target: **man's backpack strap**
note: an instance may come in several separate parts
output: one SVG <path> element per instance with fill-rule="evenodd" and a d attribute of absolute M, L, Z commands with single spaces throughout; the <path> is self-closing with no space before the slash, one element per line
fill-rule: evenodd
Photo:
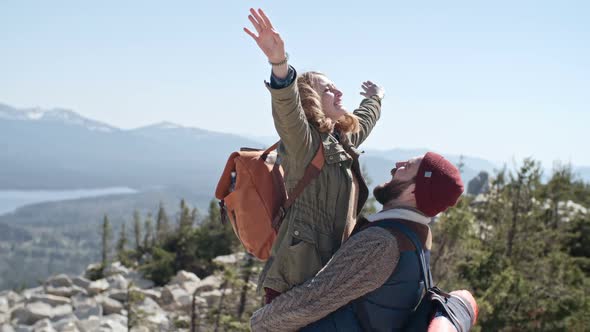
<path fill-rule="evenodd" d="M 310 162 L 306 168 L 303 176 L 289 195 L 287 199 L 273 220 L 273 227 L 277 232 L 288 209 L 302 193 L 307 185 L 319 175 L 325 163 L 323 143 L 320 143 L 315 155 L 311 162 Z M 278 141 L 266 151 L 271 151 L 273 147 L 278 146 L 279 142 Z M 264 156 L 267 152 L 265 151 Z"/>
<path fill-rule="evenodd" d="M 377 223 L 383 223 L 383 227 L 389 227 L 397 229 L 410 239 L 416 248 L 416 251 L 420 258 L 420 262 L 424 281 L 426 286 L 427 298 L 423 298 L 416 311 L 420 311 L 422 304 L 425 300 L 430 302 L 423 305 L 429 312 L 433 306 L 452 322 L 453 326 L 460 332 L 469 331 L 470 327 L 474 324 L 474 311 L 472 307 L 466 303 L 466 301 L 456 295 L 452 295 L 440 289 L 434 285 L 429 264 L 427 264 L 423 253 L 422 246 L 415 233 L 406 226 L 394 220 L 384 220 Z"/>
<path fill-rule="evenodd" d="M 380 224 L 387 228 L 394 228 L 399 231 L 403 233 L 414 245 L 416 249 L 416 253 L 418 256 L 421 267 L 422 273 L 422 278 L 425 282 L 425 286 L 427 290 L 433 287 L 433 282 L 429 264 L 427 264 L 422 247 L 422 245 L 417 236 L 411 229 L 393 219 L 394 220 L 384 220 L 376 222 L 376 226 Z"/>
<path fill-rule="evenodd" d="M 401 223 L 396 219 L 386 219 L 388 220 L 375 221 L 366 227 L 381 227 L 387 229 L 394 229 L 405 235 L 414 245 L 416 254 L 417 255 L 422 273 L 421 280 L 423 280 L 425 284 L 425 290 L 428 291 L 433 283 L 431 277 L 429 265 L 427 263 L 423 252 L 422 245 L 417 236 L 411 229 Z M 360 325 L 364 331 L 371 331 L 373 330 L 371 326 L 367 309 L 365 303 L 362 301 L 354 303 L 354 312 L 358 319 Z M 417 329 L 404 329 L 410 331 L 425 331 L 427 326 L 426 321 L 424 324 L 417 326 Z"/>

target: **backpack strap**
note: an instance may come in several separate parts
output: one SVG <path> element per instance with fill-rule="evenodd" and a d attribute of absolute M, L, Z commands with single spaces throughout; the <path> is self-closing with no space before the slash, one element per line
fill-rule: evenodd
<path fill-rule="evenodd" d="M 272 225 L 274 229 L 278 232 L 278 230 L 286 213 L 286 210 L 292 206 L 295 201 L 302 193 L 307 185 L 319 175 L 325 163 L 323 143 L 320 142 L 319 146 L 314 157 L 306 168 L 303 176 L 289 195 L 285 202 L 281 207 L 278 213 L 273 220 Z M 277 142 L 263 153 L 264 158 L 266 158 L 267 152 L 271 151 L 278 146 L 279 142 Z M 276 163 L 274 167 L 278 167 Z"/>
<path fill-rule="evenodd" d="M 437 302 L 439 310 L 451 321 L 453 325 L 459 332 L 468 331 L 470 326 L 473 324 L 474 312 L 470 305 L 467 305 L 464 300 L 457 296 L 454 296 L 440 289 L 434 285 L 429 264 L 427 264 L 424 255 L 420 242 L 415 233 L 406 226 L 394 220 L 384 220 L 385 227 L 391 227 L 400 231 L 413 242 L 417 250 L 417 253 L 420 257 L 420 261 L 427 294 L 430 294 L 432 301 Z"/>
<path fill-rule="evenodd" d="M 367 227 L 381 227 L 387 229 L 394 229 L 399 231 L 407 237 L 412 242 L 416 249 L 416 252 L 422 273 L 421 280 L 423 280 L 425 284 L 425 290 L 427 293 L 433 283 L 429 266 L 426 262 L 422 247 L 422 245 L 417 236 L 411 229 L 401 223 L 400 224 L 398 219 L 386 219 L 388 220 L 377 221 L 369 224 Z M 361 301 L 356 301 L 353 305 L 354 312 L 363 331 L 371 331 L 373 330 L 371 326 L 367 309 L 365 303 Z"/>
<path fill-rule="evenodd" d="M 374 226 L 379 226 L 387 228 L 394 228 L 404 234 L 414 245 L 416 249 L 416 253 L 418 257 L 422 272 L 422 279 L 425 283 L 426 289 L 427 290 L 433 287 L 433 282 L 429 264 L 427 264 L 422 247 L 421 243 L 418 238 L 416 234 L 409 228 L 401 223 L 397 222 L 394 219 L 385 220 L 376 222 Z"/>
<path fill-rule="evenodd" d="M 264 151 L 260 158 L 264 161 L 266 161 L 266 159 L 270 153 L 271 152 L 277 149 L 280 142 L 281 141 L 278 141 Z"/>

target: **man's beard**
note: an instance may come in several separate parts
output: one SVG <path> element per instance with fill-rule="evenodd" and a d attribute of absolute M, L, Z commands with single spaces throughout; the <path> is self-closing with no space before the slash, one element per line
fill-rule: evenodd
<path fill-rule="evenodd" d="M 384 205 L 391 201 L 400 197 L 401 195 L 410 185 L 414 183 L 414 180 L 403 181 L 393 180 L 383 186 L 378 186 L 374 188 L 373 193 L 374 197 L 380 204 Z"/>

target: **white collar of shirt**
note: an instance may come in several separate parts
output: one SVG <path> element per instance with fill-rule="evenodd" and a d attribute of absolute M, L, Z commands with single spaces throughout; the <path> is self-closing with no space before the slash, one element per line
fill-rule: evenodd
<path fill-rule="evenodd" d="M 402 219 L 411 221 L 416 222 L 422 224 L 429 225 L 431 218 L 426 216 L 419 212 L 411 209 L 403 208 L 394 208 L 387 210 L 383 210 L 377 213 L 370 215 L 365 218 L 370 222 L 374 222 L 379 220 L 390 219 Z"/>

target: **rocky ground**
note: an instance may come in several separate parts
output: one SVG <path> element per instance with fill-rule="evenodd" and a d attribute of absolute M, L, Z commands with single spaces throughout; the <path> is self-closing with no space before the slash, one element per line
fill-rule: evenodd
<path fill-rule="evenodd" d="M 90 265 L 84 274 L 79 276 L 56 275 L 45 281 L 42 286 L 25 290 L 19 293 L 12 291 L 4 291 L 0 293 L 0 332 L 17 331 L 50 332 L 54 331 L 75 332 L 98 331 L 190 331 L 193 302 L 196 314 L 194 318 L 199 331 L 207 331 L 211 329 L 205 318 L 210 308 L 216 307 L 222 297 L 231 290 L 222 290 L 223 279 L 219 276 L 213 275 L 201 280 L 193 273 L 181 271 L 164 287 L 154 287 L 153 282 L 144 279 L 140 273 L 115 262 L 106 268 L 104 272 L 105 278 L 94 281 L 86 278 L 97 265 Z M 235 255 L 217 257 L 215 262 L 232 265 L 241 259 Z"/>

